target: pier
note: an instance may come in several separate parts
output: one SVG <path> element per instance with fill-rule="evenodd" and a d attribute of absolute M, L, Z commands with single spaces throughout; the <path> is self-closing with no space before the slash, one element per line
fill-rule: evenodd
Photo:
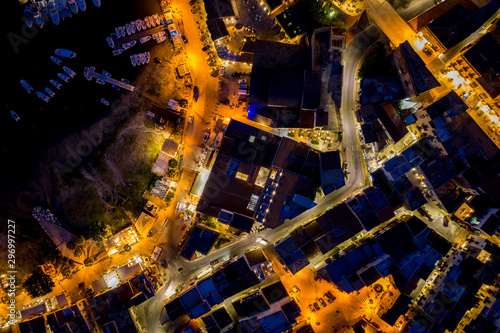
<path fill-rule="evenodd" d="M 106 75 L 95 72 L 95 67 L 91 66 L 92 67 L 88 67 L 88 73 L 86 69 L 85 78 L 90 81 L 93 77 L 94 77 L 103 81 L 119 87 L 130 91 L 134 91 L 135 87 L 129 84 L 123 82 L 119 80 L 106 76 Z"/>

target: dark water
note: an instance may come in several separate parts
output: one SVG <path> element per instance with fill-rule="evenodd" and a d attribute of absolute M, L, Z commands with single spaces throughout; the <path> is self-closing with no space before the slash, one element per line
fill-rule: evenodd
<path fill-rule="evenodd" d="M 100 103 L 102 96 L 111 102 L 120 96 L 121 92 L 113 89 L 109 84 L 101 85 L 86 80 L 83 75 L 84 67 L 92 65 L 98 71 L 107 70 L 115 79 L 126 78 L 132 83 L 140 68 L 131 66 L 129 55 L 145 51 L 154 46 L 154 43 L 139 44 L 117 56 L 112 56 L 112 50 L 106 42 L 106 37 L 113 33 L 115 26 L 124 25 L 132 20 L 156 13 L 161 13 L 158 0 L 102 0 L 101 8 L 96 8 L 90 0 L 86 0 L 87 10 L 61 21 L 57 27 L 49 22 L 41 29 L 35 27 L 27 28 L 22 21 L 23 7 L 15 0 L 8 0 L 3 6 L 2 29 L 4 33 L 2 49 L 2 101 L 4 105 L 0 114 L 0 220 L 7 219 L 6 206 L 16 200 L 21 190 L 29 191 L 29 183 L 36 179 L 38 173 L 33 167 L 42 158 L 45 151 L 69 134 L 79 132 L 94 122 L 110 113 L 110 108 Z M 34 92 L 28 94 L 20 84 L 21 79 L 25 80 L 37 91 L 45 92 L 46 86 L 57 94 L 47 103 L 38 98 Z M 77 57 L 72 59 L 58 57 L 64 62 L 59 67 L 49 59 L 56 48 L 69 49 L 77 53 Z M 78 74 L 67 83 L 58 78 L 57 73 L 65 73 L 62 68 L 64 64 Z M 17 36 L 25 38 L 16 51 L 9 39 Z M 52 78 L 63 85 L 59 91 L 49 83 Z M 15 123 L 9 111 L 14 110 L 22 119 Z"/>

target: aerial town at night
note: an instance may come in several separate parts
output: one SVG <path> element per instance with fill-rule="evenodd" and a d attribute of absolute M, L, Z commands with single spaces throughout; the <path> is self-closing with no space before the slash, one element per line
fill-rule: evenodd
<path fill-rule="evenodd" d="M 428 333 L 500 333 L 500 0 L 9 0 L 4 3 L 3 111 L 0 116 L 0 231 L 0 333 L 292 333 Z"/>

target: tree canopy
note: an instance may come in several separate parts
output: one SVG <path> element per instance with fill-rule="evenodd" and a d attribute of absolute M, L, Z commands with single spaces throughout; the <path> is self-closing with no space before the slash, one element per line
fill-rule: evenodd
<path fill-rule="evenodd" d="M 55 286 L 55 284 L 52 279 L 49 275 L 44 273 L 39 268 L 30 275 L 25 280 L 22 285 L 27 292 L 30 297 L 33 298 L 39 297 L 47 294 L 51 292 Z"/>

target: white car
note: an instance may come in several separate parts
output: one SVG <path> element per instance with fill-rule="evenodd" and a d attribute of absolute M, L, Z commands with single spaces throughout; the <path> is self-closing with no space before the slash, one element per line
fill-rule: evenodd
<path fill-rule="evenodd" d="M 268 241 L 260 237 L 257 237 L 257 242 L 261 243 L 263 245 L 267 245 L 268 243 Z"/>

